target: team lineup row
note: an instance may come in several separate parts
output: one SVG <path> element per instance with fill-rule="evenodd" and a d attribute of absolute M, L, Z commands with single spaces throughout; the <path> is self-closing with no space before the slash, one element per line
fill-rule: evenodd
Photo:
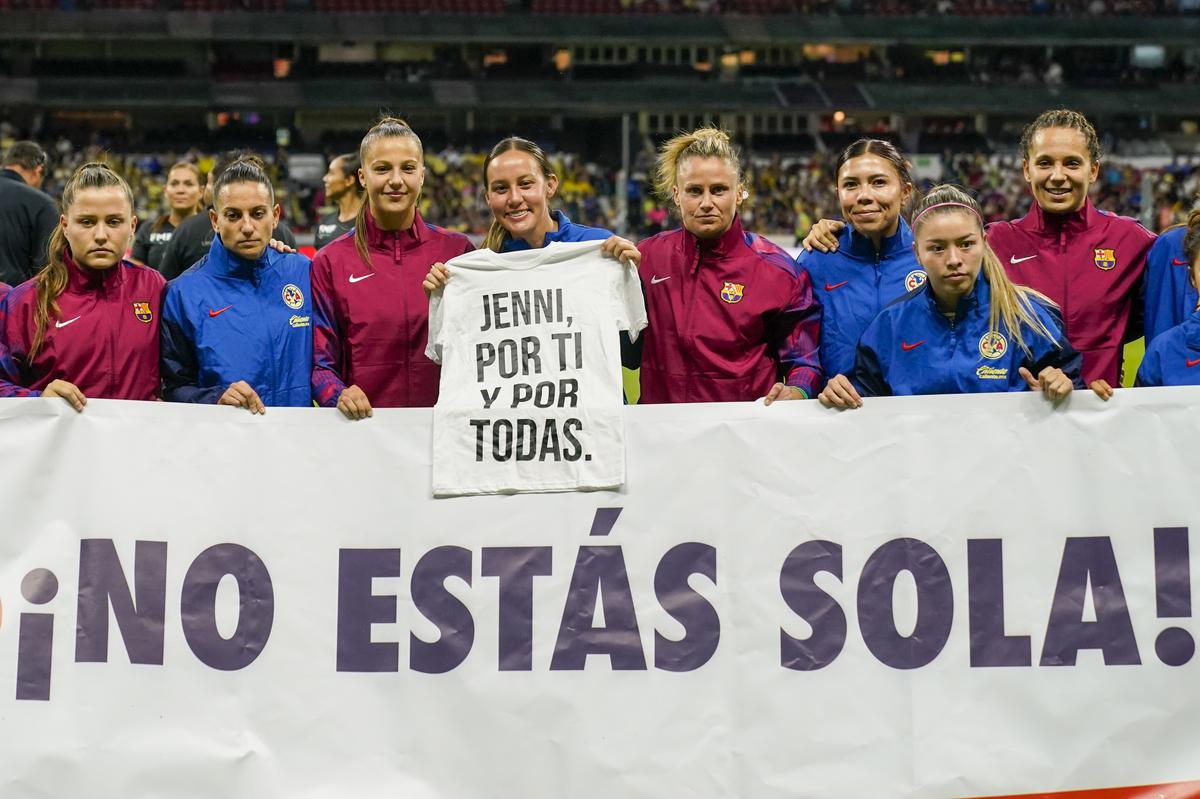
<path fill-rule="evenodd" d="M 975 199 L 959 187 L 939 185 L 917 200 L 906 159 L 888 142 L 863 138 L 837 160 L 837 194 L 844 221 L 816 224 L 799 259 L 740 226 L 738 210 L 745 198 L 738 155 L 725 133 L 708 127 L 677 136 L 662 147 L 656 168 L 656 188 L 676 209 L 683 225 L 635 244 L 605 230 L 575 224 L 551 207 L 559 181 L 534 143 L 515 137 L 497 143 L 484 165 L 485 195 L 494 218 L 483 246 L 501 253 L 535 249 L 557 242 L 601 240 L 605 256 L 638 265 L 650 327 L 623 354 L 627 366 L 640 369 L 641 403 L 819 398 L 827 407 L 856 408 L 864 396 L 1038 390 L 1054 400 L 1085 384 L 1107 399 L 1119 381 L 1122 344 L 1146 331 L 1147 353 L 1137 377 L 1140 385 L 1200 383 L 1200 332 L 1195 285 L 1200 259 L 1200 211 L 1158 240 L 1133 220 L 1100 212 L 1087 199 L 1102 157 L 1096 132 L 1082 114 L 1058 108 L 1038 116 L 1021 137 L 1025 176 L 1037 203 L 1025 218 L 985 226 Z M 103 163 L 82 165 L 66 186 L 44 269 L 0 298 L 0 396 L 61 396 L 81 411 L 88 397 L 229 404 L 262 413 L 267 406 L 336 406 L 349 418 L 369 417 L 373 407 L 430 407 L 438 397 L 439 368 L 425 356 L 429 297 L 452 277 L 443 263 L 474 248 L 466 237 L 425 222 L 416 210 L 425 175 L 421 140 L 404 121 L 387 117 L 366 133 L 356 157 L 365 198 L 347 231 L 309 259 L 275 242 L 280 211 L 262 162 L 250 156 L 223 165 L 209 178 L 208 253 L 169 284 L 156 270 L 124 260 L 137 228 L 129 185 Z"/>

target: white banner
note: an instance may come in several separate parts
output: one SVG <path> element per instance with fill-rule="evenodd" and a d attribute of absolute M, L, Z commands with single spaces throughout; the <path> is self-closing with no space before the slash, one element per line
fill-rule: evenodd
<path fill-rule="evenodd" d="M 1036 395 L 877 399 L 842 414 L 805 402 L 627 408 L 628 481 L 624 491 L 430 499 L 430 410 L 378 410 L 366 421 L 346 422 L 334 411 L 271 408 L 263 418 L 230 408 L 92 401 L 81 415 L 56 400 L 0 400 L 0 724 L 0 797 L 453 797 L 587 799 L 618 797 L 914 797 L 940 799 L 1175 784 L 1102 796 L 1200 797 L 1200 686 L 1194 649 L 1195 564 L 1188 527 L 1200 518 L 1200 435 L 1196 389 L 1129 389 L 1106 404 L 1081 393 L 1056 410 Z"/>

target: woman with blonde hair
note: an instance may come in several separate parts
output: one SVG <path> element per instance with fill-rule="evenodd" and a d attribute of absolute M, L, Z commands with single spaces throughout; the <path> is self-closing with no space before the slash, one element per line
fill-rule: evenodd
<path fill-rule="evenodd" d="M 62 215 L 50 241 L 48 263 L 35 277 L 16 287 L 0 303 L 0 397 L 59 396 L 80 412 L 89 396 L 114 399 L 153 400 L 159 397 L 159 312 L 165 281 L 155 270 L 122 260 L 136 227 L 131 191 L 125 180 L 104 163 L 88 163 L 77 168 L 62 192 Z"/>
<path fill-rule="evenodd" d="M 818 354 L 822 310 L 814 298 L 809 277 L 782 248 L 742 229 L 738 213 L 746 197 L 738 155 L 727 133 L 714 128 L 703 128 L 674 137 L 662 146 L 657 163 L 656 190 L 678 211 L 683 227 L 658 234 L 640 243 L 640 270 L 649 322 L 640 350 L 631 351 L 626 366 L 640 367 L 641 403 L 663 403 L 752 400 L 766 396 L 766 400 L 812 398 L 823 383 Z"/>
<path fill-rule="evenodd" d="M 858 344 L 853 375 L 837 374 L 818 397 L 825 407 L 859 408 L 863 396 L 972 393 L 1039 389 L 1048 400 L 1061 400 L 1075 388 L 1081 388 L 1081 356 L 1067 341 L 1054 303 L 1034 290 L 1013 284 L 985 238 L 982 216 L 977 202 L 958 186 L 944 185 L 932 188 L 917 207 L 912 226 L 917 259 L 929 277 L 925 283 L 882 310 L 864 332 Z"/>
<path fill-rule="evenodd" d="M 421 285 L 431 265 L 475 249 L 466 236 L 428 224 L 419 214 L 418 205 L 425 176 L 423 146 L 417 134 L 405 121 L 387 116 L 369 130 L 361 141 L 359 174 L 368 198 L 359 210 L 353 236 L 342 236 L 322 249 L 313 260 L 311 278 L 313 298 L 313 395 L 321 406 L 337 407 L 350 419 L 370 417 L 373 407 L 430 407 L 437 401 L 440 369 L 424 355 L 428 334 L 428 302 Z"/>

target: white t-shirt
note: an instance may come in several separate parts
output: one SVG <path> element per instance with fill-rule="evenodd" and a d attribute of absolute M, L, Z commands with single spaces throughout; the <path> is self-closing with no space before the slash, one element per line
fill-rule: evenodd
<path fill-rule="evenodd" d="M 439 400 L 433 412 L 433 493 L 438 496 L 523 491 L 551 491 L 620 486 L 625 481 L 625 468 L 619 331 L 628 331 L 632 341 L 648 323 L 637 270 L 600 254 L 601 241 L 553 244 L 540 249 L 506 253 L 478 250 L 452 259 L 447 265 L 452 277 L 441 294 L 431 299 L 427 356 L 442 364 Z"/>

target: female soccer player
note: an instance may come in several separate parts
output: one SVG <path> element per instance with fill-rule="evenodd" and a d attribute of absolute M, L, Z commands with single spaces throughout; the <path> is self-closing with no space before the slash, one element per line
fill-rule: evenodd
<path fill-rule="evenodd" d="M 164 253 L 177 227 L 186 219 L 198 213 L 202 208 L 201 201 L 204 189 L 200 179 L 200 171 L 196 165 L 188 162 L 180 162 L 172 166 L 168 172 L 164 193 L 170 208 L 169 212 L 161 215 L 150 224 L 140 226 L 135 235 L 130 260 L 158 270 Z"/>
<path fill-rule="evenodd" d="M 1083 379 L 1100 393 L 1119 384 L 1123 344 L 1140 335 L 1132 321 L 1148 253 L 1156 237 L 1135 220 L 1098 211 L 1087 196 L 1090 185 L 1098 179 L 1101 151 L 1097 132 L 1083 114 L 1065 109 L 1047 110 L 1024 129 L 1021 141 L 1024 174 L 1036 202 L 1027 215 L 1012 222 L 993 223 L 987 230 L 988 240 L 1013 281 L 1041 291 L 1060 306 L 1067 336 L 1083 355 Z"/>
<path fill-rule="evenodd" d="M 368 197 L 358 214 L 353 237 L 341 237 L 320 251 L 313 263 L 311 280 L 314 302 L 313 395 L 322 406 L 337 407 L 350 419 L 370 417 L 373 407 L 429 407 L 437 401 L 440 368 L 424 355 L 428 333 L 428 300 L 422 289 L 423 279 L 433 265 L 474 249 L 466 236 L 425 223 L 417 209 L 425 173 L 422 143 L 411 127 L 402 120 L 386 117 L 367 132 L 360 145 L 360 176 Z"/>
<path fill-rule="evenodd" d="M 1147 332 L 1148 345 L 1134 382 L 1137 386 L 1200 385 L 1200 303 L 1194 303 L 1191 313 L 1180 323 L 1151 340 Z M 1200 287 L 1200 208 L 1190 213 L 1186 226 L 1182 228 L 1182 259 L 1186 265 L 1193 298 Z"/>
<path fill-rule="evenodd" d="M 78 167 L 63 189 L 61 219 L 50 240 L 48 264 L 33 278 L 14 288 L 0 303 L 0 397 L 61 396 L 76 410 L 81 412 L 89 396 L 116 399 L 153 400 L 159 396 L 159 309 L 165 282 L 162 276 L 148 267 L 121 261 L 136 228 L 131 191 L 126 181 L 104 163 L 88 163 Z"/>
<path fill-rule="evenodd" d="M 336 157 L 330 162 L 326 173 L 323 177 L 326 203 L 334 205 L 334 210 L 319 219 L 313 246 L 318 251 L 337 238 L 354 229 L 356 219 L 364 201 L 363 190 L 359 180 L 359 158 L 357 153 L 347 153 Z"/>
<path fill-rule="evenodd" d="M 843 151 L 836 164 L 837 196 L 846 224 L 837 237 L 837 249 L 826 252 L 809 250 L 801 253 L 798 262 L 811 276 L 814 294 L 822 306 L 821 367 L 826 376 L 853 371 L 856 344 L 864 330 L 884 306 L 923 283 L 926 275 L 915 259 L 911 231 L 901 214 L 911 198 L 914 186 L 905 157 L 889 142 L 876 139 L 859 139 Z"/>
<path fill-rule="evenodd" d="M 214 207 L 209 217 L 217 232 L 206 257 L 168 285 L 162 307 L 161 373 L 167 401 L 232 405 L 262 414 L 267 406 L 311 407 L 312 356 L 310 262 L 303 254 L 278 252 L 268 246 L 281 213 L 262 160 L 246 155 L 227 166 L 213 187 Z"/>
<path fill-rule="evenodd" d="M 573 223 L 563 212 L 550 207 L 558 187 L 558 179 L 546 155 L 536 143 L 519 137 L 509 137 L 496 144 L 484 163 L 485 196 L 493 217 L 482 246 L 497 252 L 513 252 L 540 248 L 555 242 L 574 242 L 603 240 L 602 250 L 606 255 L 624 261 L 638 262 L 640 254 L 633 243 L 606 230 Z M 451 275 L 442 263 L 432 265 L 423 285 L 427 293 L 439 290 Z"/>
<path fill-rule="evenodd" d="M 1111 387 L 1119 384 L 1123 343 L 1138 336 L 1131 318 L 1154 235 L 1130 218 L 1112 215 L 1094 208 L 1087 193 L 1099 174 L 1101 151 L 1098 134 L 1083 114 L 1062 108 L 1044 112 L 1023 131 L 1021 142 L 1024 176 L 1030 187 L 1035 202 L 1028 215 L 1012 222 L 996 222 L 987 227 L 987 240 L 1013 281 L 1040 291 L 1060 306 L 1067 336 L 1083 352 L 1083 377 L 1100 396 L 1111 395 Z M 806 238 L 806 245 L 826 250 L 830 245 L 829 231 L 837 231 L 838 225 L 825 223 Z"/>
<path fill-rule="evenodd" d="M 615 256 L 619 253 L 636 261 L 639 256 L 634 245 L 604 229 L 575 224 L 560 210 L 551 211 L 550 205 L 557 192 L 558 180 L 546 155 L 535 142 L 518 137 L 509 137 L 497 143 L 484 163 L 485 197 L 494 218 L 482 246 L 497 252 L 508 252 L 540 248 L 550 243 L 601 240 L 608 242 L 604 252 Z"/>
<path fill-rule="evenodd" d="M 657 164 L 656 190 L 675 205 L 682 220 L 682 228 L 661 233 L 640 243 L 640 269 L 649 322 L 640 352 L 641 402 L 658 403 L 751 400 L 765 396 L 768 401 L 814 397 L 823 380 L 817 352 L 822 312 L 812 293 L 809 277 L 782 249 L 742 229 L 738 213 L 745 197 L 738 156 L 727 134 L 714 128 L 702 128 L 673 138 L 662 147 Z M 636 351 L 627 366 L 640 365 Z"/>
<path fill-rule="evenodd" d="M 1064 337 L 1050 301 L 1038 292 L 1012 283 L 985 239 L 981 211 L 976 201 L 960 188 L 946 185 L 933 188 L 920 203 L 912 224 L 918 260 L 929 276 L 924 286 L 883 309 L 865 331 L 858 345 L 853 377 L 838 373 L 818 397 L 826 407 L 853 408 L 861 406 L 863 396 L 998 392 L 1040 389 L 1046 398 L 1058 401 L 1082 384 L 1079 379 L 1081 357 Z"/>

